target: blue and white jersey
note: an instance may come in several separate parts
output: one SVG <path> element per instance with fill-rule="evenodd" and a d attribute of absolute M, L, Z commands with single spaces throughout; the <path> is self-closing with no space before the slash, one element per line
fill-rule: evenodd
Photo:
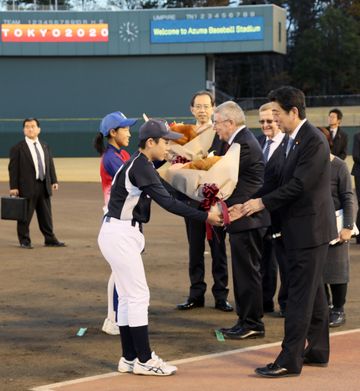
<path fill-rule="evenodd" d="M 185 217 L 191 218 L 202 221 L 206 221 L 208 215 L 207 212 L 197 210 L 188 206 L 172 197 L 163 186 L 159 175 L 152 164 L 145 155 L 138 151 L 131 156 L 130 160 L 123 165 L 116 174 L 113 181 L 107 215 L 122 220 L 136 221 L 142 223 L 148 222 L 150 218 L 150 212 L 151 198 L 162 207 L 172 213 Z"/>

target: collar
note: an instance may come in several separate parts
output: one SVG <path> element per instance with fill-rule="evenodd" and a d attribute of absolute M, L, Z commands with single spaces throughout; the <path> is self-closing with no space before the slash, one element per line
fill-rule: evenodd
<path fill-rule="evenodd" d="M 272 138 L 272 142 L 273 141 L 276 143 L 280 143 L 283 139 L 285 135 L 285 134 L 280 131 L 276 136 Z M 270 138 L 266 137 L 266 141 L 270 140 L 268 139 Z"/>
<path fill-rule="evenodd" d="M 107 144 L 107 149 L 112 149 L 116 151 L 116 152 L 120 152 L 122 147 L 118 148 L 117 149 L 114 145 L 110 144 Z"/>
<path fill-rule="evenodd" d="M 299 131 L 302 126 L 307 120 L 306 118 L 302 120 L 295 129 L 293 133 L 290 135 L 289 136 L 290 138 L 294 140 L 296 137 Z"/>
<path fill-rule="evenodd" d="M 25 135 L 25 141 L 28 143 L 26 144 L 31 144 L 38 143 L 39 145 L 39 141 L 38 137 L 34 140 L 29 138 L 26 136 Z"/>
<path fill-rule="evenodd" d="M 243 125 L 239 127 L 231 136 L 227 142 L 230 146 L 231 145 L 235 138 L 238 133 L 246 127 L 246 125 Z"/>

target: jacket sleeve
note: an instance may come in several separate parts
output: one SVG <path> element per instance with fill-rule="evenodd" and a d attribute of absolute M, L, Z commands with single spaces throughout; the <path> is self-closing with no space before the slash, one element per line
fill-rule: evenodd
<path fill-rule="evenodd" d="M 47 145 L 47 148 L 49 156 L 49 161 L 50 165 L 49 168 L 50 180 L 51 184 L 59 183 L 57 181 L 57 177 L 54 163 L 52 155 L 49 147 Z"/>
<path fill-rule="evenodd" d="M 207 221 L 208 213 L 191 207 L 178 200 L 171 196 L 161 183 L 157 183 L 159 184 L 154 184 L 141 188 L 144 192 L 163 208 L 172 213 L 178 215 L 201 221 Z"/>
<path fill-rule="evenodd" d="M 270 193 L 262 197 L 262 200 L 266 208 L 270 211 L 272 211 L 291 203 L 299 198 L 306 192 L 312 188 L 318 179 L 323 173 L 324 168 L 326 167 L 330 158 L 330 152 L 324 142 L 313 138 L 302 147 L 302 149 L 299 153 L 299 158 L 291 178 L 288 182 L 278 188 Z"/>
<path fill-rule="evenodd" d="M 353 194 L 350 174 L 346 165 L 343 161 L 339 171 L 338 184 L 338 193 L 341 204 L 344 214 L 344 222 L 343 224 L 345 228 L 353 226 L 354 221 L 353 214 Z"/>
<path fill-rule="evenodd" d="M 353 149 L 352 153 L 353 159 L 355 163 L 360 164 L 360 144 L 359 140 L 360 136 L 360 133 L 358 133 L 354 135 L 353 142 Z"/>
<path fill-rule="evenodd" d="M 10 159 L 8 167 L 9 175 L 10 189 L 19 189 L 19 159 L 20 155 L 19 148 L 16 146 L 11 148 L 10 153 Z"/>
<path fill-rule="evenodd" d="M 341 138 L 341 149 L 339 153 L 339 157 L 343 160 L 345 160 L 347 156 L 347 152 L 348 138 L 347 134 L 343 131 L 341 133 L 342 140 Z"/>

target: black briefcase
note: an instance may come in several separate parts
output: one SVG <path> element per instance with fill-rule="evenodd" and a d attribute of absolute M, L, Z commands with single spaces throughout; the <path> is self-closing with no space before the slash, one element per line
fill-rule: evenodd
<path fill-rule="evenodd" d="M 1 197 L 1 219 L 10 220 L 15 220 L 23 222 L 27 221 L 27 199 L 20 197 Z"/>

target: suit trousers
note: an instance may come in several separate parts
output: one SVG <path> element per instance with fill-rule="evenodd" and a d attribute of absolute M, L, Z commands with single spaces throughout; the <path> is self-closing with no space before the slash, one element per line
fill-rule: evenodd
<path fill-rule="evenodd" d="M 238 324 L 246 329 L 264 331 L 264 325 L 262 321 L 263 313 L 262 278 L 261 273 L 261 260 L 263 249 L 263 238 L 266 232 L 267 228 L 260 228 L 229 234 L 231 250 L 234 293 L 237 314 L 239 318 Z"/>
<path fill-rule="evenodd" d="M 280 238 L 273 239 L 273 245 L 275 252 L 276 259 L 278 264 L 280 279 L 280 286 L 278 294 L 278 301 L 280 308 L 280 310 L 285 311 L 286 309 L 286 305 L 288 294 L 288 263 L 286 257 L 286 251 L 284 246 L 282 237 L 278 237 Z"/>
<path fill-rule="evenodd" d="M 204 297 L 207 286 L 205 282 L 205 261 L 204 257 L 206 233 L 206 227 L 205 223 L 196 220 L 185 218 L 186 229 L 189 246 L 189 275 L 191 283 L 189 297 L 193 299 L 200 299 Z M 214 227 L 213 235 L 213 239 L 209 241 L 212 260 L 212 274 L 214 283 L 212 287 L 212 294 L 216 300 L 226 300 L 228 295 L 228 272 L 226 250 L 225 240 L 226 234 L 225 230 L 221 227 Z"/>
<path fill-rule="evenodd" d="M 277 358 L 275 362 L 282 367 L 286 368 L 293 373 L 301 373 L 304 357 L 313 362 L 328 362 L 329 358 L 329 345 L 328 306 L 322 277 L 323 273 L 323 269 L 327 258 L 328 244 L 324 244 L 317 247 L 287 251 L 287 259 L 289 263 L 288 282 L 288 297 L 285 315 L 285 335 L 282 344 L 282 350 Z"/>
<path fill-rule="evenodd" d="M 50 197 L 48 195 L 45 186 L 45 182 L 36 181 L 34 197 L 28 198 L 28 207 L 27 222 L 17 222 L 17 230 L 18 238 L 20 243 L 29 244 L 31 243 L 29 228 L 34 212 L 36 211 L 38 222 L 39 228 L 43 235 L 45 239 L 45 243 L 53 243 L 57 240 L 53 232 L 51 205 Z"/>
<path fill-rule="evenodd" d="M 264 238 L 263 247 L 263 252 L 261 260 L 262 290 L 263 288 L 263 307 L 265 312 L 272 312 L 274 309 L 274 303 L 273 298 L 275 294 L 277 285 L 277 261 L 275 255 L 275 251 L 271 234 L 271 229 L 269 228 Z"/>

